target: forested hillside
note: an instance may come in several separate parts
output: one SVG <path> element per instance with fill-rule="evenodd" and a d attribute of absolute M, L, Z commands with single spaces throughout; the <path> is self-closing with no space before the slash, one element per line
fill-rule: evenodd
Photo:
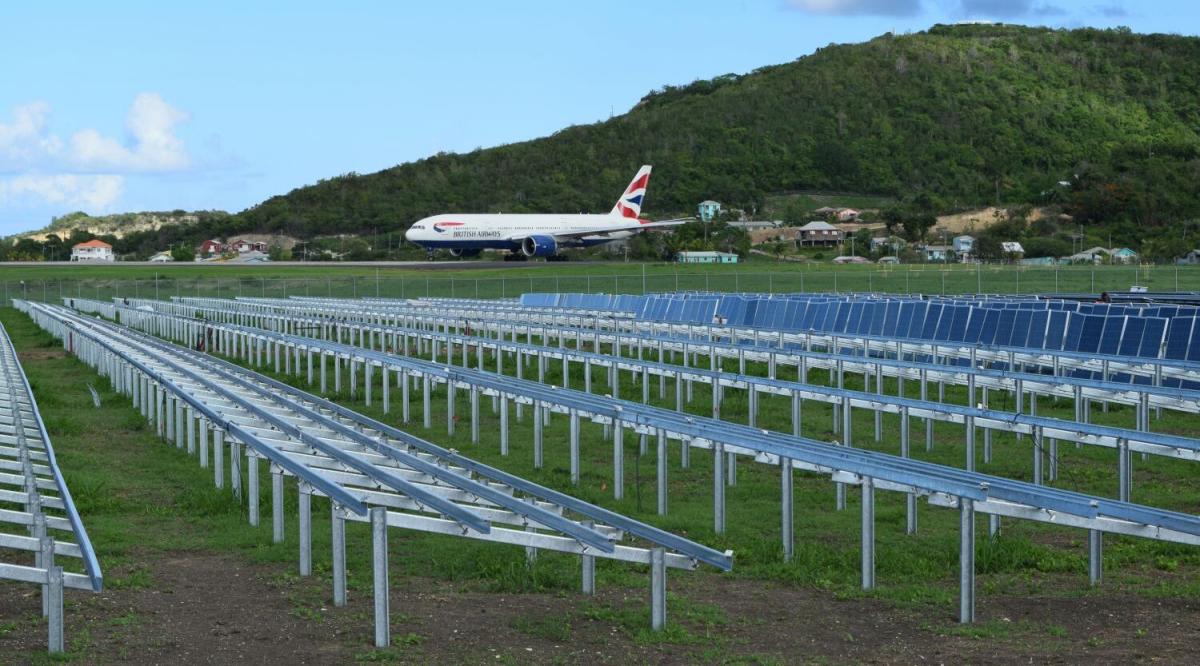
<path fill-rule="evenodd" d="M 1200 165 L 1200 38 L 1135 34 L 1125 30 L 1061 30 L 973 25 L 937 26 L 924 33 L 901 36 L 885 35 L 863 44 L 829 46 L 794 62 L 651 92 L 628 113 L 594 125 L 571 127 L 543 139 L 460 154 L 444 154 L 367 175 L 344 175 L 270 199 L 240 214 L 242 227 L 306 237 L 324 233 L 401 229 L 423 215 L 452 210 L 550 211 L 607 210 L 639 163 L 656 165 L 646 211 L 653 216 L 688 211 L 708 197 L 750 210 L 760 206 L 767 194 L 804 189 L 826 189 L 907 196 L 919 191 L 942 208 L 1057 198 L 1091 224 L 1127 222 L 1150 227 L 1197 214 Z M 1077 181 L 1066 193 L 1055 182 Z"/>
<path fill-rule="evenodd" d="M 1003 229 L 1010 238 L 1047 240 L 1046 254 L 1069 252 L 1080 224 L 1089 236 L 1117 245 L 1152 248 L 1152 257 L 1168 261 L 1200 243 L 1200 38 L 1134 34 L 1126 30 L 1058 30 L 996 25 L 933 26 L 928 32 L 901 36 L 885 35 L 862 44 L 829 46 L 793 62 L 650 92 L 630 112 L 593 125 L 570 127 L 546 138 L 459 154 L 442 154 L 368 175 L 347 174 L 300 188 L 233 215 L 209 212 L 188 215 L 188 223 L 144 228 L 114 241 L 121 254 L 144 256 L 163 248 L 247 233 L 280 233 L 303 239 L 344 233 L 391 239 L 419 217 L 446 211 L 558 212 L 607 211 L 640 163 L 656 167 L 644 211 L 651 218 L 693 213 L 697 202 L 711 198 L 747 211 L 761 211 L 767 196 L 816 189 L 877 195 L 897 201 L 880 217 L 913 238 L 923 236 L 934 214 L 983 205 L 1043 204 L 1063 214 L 1060 220 Z M 62 255 L 26 240 L 26 247 L 5 248 L 0 258 Z M 58 230 L 56 237 L 85 236 L 74 215 L 71 229 Z M 378 256 L 379 248 L 364 249 L 354 256 Z M 788 218 L 807 219 L 807 211 L 789 211 Z"/>

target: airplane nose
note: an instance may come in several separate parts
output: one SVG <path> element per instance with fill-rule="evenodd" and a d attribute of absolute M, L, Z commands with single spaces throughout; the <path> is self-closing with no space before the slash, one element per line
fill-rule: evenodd
<path fill-rule="evenodd" d="M 406 241 L 413 242 L 413 230 L 410 226 L 410 229 L 406 230 L 404 237 Z"/>

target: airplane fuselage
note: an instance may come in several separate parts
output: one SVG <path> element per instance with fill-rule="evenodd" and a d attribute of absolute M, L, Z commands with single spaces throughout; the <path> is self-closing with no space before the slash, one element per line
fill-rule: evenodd
<path fill-rule="evenodd" d="M 630 237 L 634 232 L 628 230 L 607 232 L 607 229 L 627 227 L 631 219 L 617 215 L 603 214 L 442 214 L 421 219 L 412 225 L 405 235 L 407 240 L 428 249 L 497 249 L 518 250 L 523 239 L 532 236 L 562 237 L 566 235 L 575 236 L 572 240 L 559 243 L 563 246 L 590 246 Z M 580 235 L 585 232 L 595 232 L 596 236 Z"/>

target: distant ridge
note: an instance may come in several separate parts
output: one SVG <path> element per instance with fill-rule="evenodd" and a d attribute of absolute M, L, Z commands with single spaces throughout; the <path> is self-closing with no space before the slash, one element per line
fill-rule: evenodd
<path fill-rule="evenodd" d="M 691 211 L 697 201 L 710 198 L 747 209 L 760 208 L 766 194 L 790 190 L 825 189 L 894 195 L 925 191 L 953 208 L 1033 199 L 1082 168 L 1095 167 L 1120 172 L 1129 160 L 1155 155 L 1181 166 L 1194 165 L 1200 150 L 1200 38 L 1091 29 L 1069 30 L 976 24 L 932 27 L 928 32 L 901 36 L 885 35 L 861 44 L 830 46 L 790 63 L 653 91 L 625 114 L 591 125 L 570 127 L 546 138 L 459 154 L 441 154 L 367 175 L 346 174 L 272 198 L 239 214 L 247 227 L 297 236 L 403 228 L 421 216 L 449 210 L 556 211 L 607 209 L 629 170 L 644 162 L 655 164 L 655 181 L 646 206 L 651 215 Z"/>

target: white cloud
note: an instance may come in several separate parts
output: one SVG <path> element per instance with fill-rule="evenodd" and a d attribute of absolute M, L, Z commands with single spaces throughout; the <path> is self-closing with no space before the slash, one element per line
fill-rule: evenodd
<path fill-rule="evenodd" d="M 47 119 L 50 113 L 50 105 L 40 100 L 13 108 L 12 115 L 13 119 L 11 124 L 0 123 L 0 165 L 39 162 L 50 156 L 58 155 L 63 143 L 57 137 L 46 132 Z"/>
<path fill-rule="evenodd" d="M 56 174 L 52 175 L 23 175 L 8 179 L 0 179 L 0 206 L 30 202 L 37 202 L 85 209 L 91 212 L 105 212 L 119 199 L 124 187 L 124 178 L 119 175 L 94 175 Z"/>
<path fill-rule="evenodd" d="M 176 133 L 177 127 L 188 119 L 187 113 L 169 104 L 158 93 L 141 93 L 134 98 L 126 117 L 127 138 L 120 140 L 93 128 L 79 129 L 66 142 L 50 129 L 51 106 L 43 101 L 35 101 L 12 108 L 11 121 L 0 120 L 0 174 L 11 174 L 8 178 L 0 178 L 0 207 L 39 204 L 86 209 L 90 212 L 108 211 L 119 200 L 125 185 L 125 175 L 186 171 L 194 165 L 183 141 Z"/>
<path fill-rule="evenodd" d="M 73 134 L 70 144 L 70 158 L 77 166 L 93 169 L 107 169 L 121 171 L 173 171 L 187 168 L 191 162 L 182 140 L 174 134 L 175 126 L 188 119 L 187 114 L 169 104 L 157 93 L 141 93 L 135 99 L 128 114 L 126 124 L 134 142 L 131 148 L 93 129 L 86 129 Z"/>
<path fill-rule="evenodd" d="M 801 10 L 816 14 L 837 15 L 872 15 L 895 16 L 913 16 L 921 12 L 921 0 L 790 0 L 790 5 Z"/>

